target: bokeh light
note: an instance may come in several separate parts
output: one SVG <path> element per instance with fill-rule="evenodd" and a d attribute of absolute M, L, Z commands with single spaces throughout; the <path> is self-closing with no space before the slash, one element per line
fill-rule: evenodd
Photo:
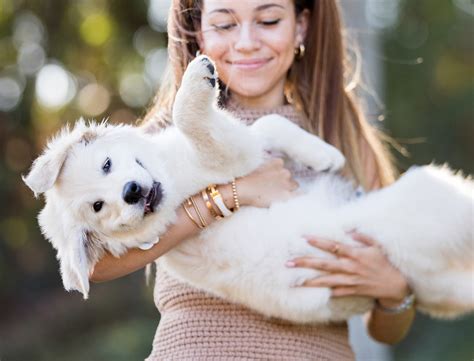
<path fill-rule="evenodd" d="M 168 12 L 171 2 L 171 0 L 150 0 L 148 8 L 148 20 L 150 25 L 154 30 L 162 32 L 166 31 L 167 20 Z"/>
<path fill-rule="evenodd" d="M 92 83 L 88 84 L 79 91 L 77 98 L 78 105 L 82 114 L 93 116 L 96 116 L 106 111 L 110 104 L 110 93 L 102 84 Z"/>
<path fill-rule="evenodd" d="M 0 111 L 9 111 L 15 108 L 19 103 L 22 97 L 23 88 L 18 80 L 12 77 L 8 76 L 0 77 Z"/>
<path fill-rule="evenodd" d="M 45 64 L 46 60 L 46 55 L 44 50 L 42 46 L 38 43 L 26 43 L 21 45 L 18 51 L 18 56 L 17 61 L 18 67 L 21 72 L 26 75 L 33 75 Z"/>
<path fill-rule="evenodd" d="M 141 26 L 135 33 L 133 39 L 133 43 L 134 47 L 139 54 L 144 57 L 148 55 L 149 52 L 159 47 L 163 48 L 166 44 L 162 41 L 161 37 L 158 37 L 155 31 L 153 31 L 150 27 L 146 26 Z"/>
<path fill-rule="evenodd" d="M 65 70 L 62 66 L 55 64 L 49 64 L 42 67 L 37 76 L 35 89 L 38 102 L 43 106 L 47 108 L 59 108 L 65 105 L 72 100 L 76 93 L 76 85 L 74 79 L 70 73 Z"/>
<path fill-rule="evenodd" d="M 13 28 L 13 41 L 16 47 L 19 48 L 26 43 L 43 43 L 45 40 L 45 32 L 44 27 L 41 21 L 37 16 L 30 12 L 23 12 L 16 17 Z"/>
<path fill-rule="evenodd" d="M 120 95 L 125 104 L 131 107 L 142 107 L 147 105 L 149 101 L 152 96 L 152 89 L 151 87 L 142 74 L 136 73 L 128 73 L 123 76 L 120 81 L 119 89 Z"/>
<path fill-rule="evenodd" d="M 109 39 L 112 34 L 113 27 L 111 18 L 107 14 L 103 13 L 92 13 L 85 18 L 82 23 L 80 27 L 80 32 L 82 37 L 87 44 L 94 46 L 101 46 Z"/>
<path fill-rule="evenodd" d="M 145 74 L 150 80 L 155 90 L 157 89 L 162 81 L 163 77 L 168 61 L 168 55 L 167 50 L 163 48 L 159 48 L 152 51 L 146 56 L 145 61 Z"/>

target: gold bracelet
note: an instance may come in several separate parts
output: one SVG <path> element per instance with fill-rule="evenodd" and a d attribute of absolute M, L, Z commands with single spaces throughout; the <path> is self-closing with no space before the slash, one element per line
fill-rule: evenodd
<path fill-rule="evenodd" d="M 234 202 L 234 207 L 233 211 L 235 212 L 239 210 L 240 206 L 240 205 L 237 192 L 236 183 L 235 179 L 234 179 L 231 184 L 232 186 L 232 190 Z"/>
<path fill-rule="evenodd" d="M 188 198 L 185 203 L 182 204 L 183 208 L 191 221 L 200 229 L 201 229 L 205 228 L 199 224 L 194 218 L 189 211 L 186 206 L 186 203 L 192 206 L 192 204 L 190 200 Z"/>
<path fill-rule="evenodd" d="M 209 197 L 206 190 L 202 190 L 201 194 L 204 202 L 205 202 L 207 208 L 212 216 L 216 219 L 222 219 L 223 217 L 216 212 L 209 199 Z"/>
<path fill-rule="evenodd" d="M 202 227 L 203 228 L 207 227 L 207 223 L 206 223 L 204 218 L 202 216 L 198 206 L 197 205 L 193 197 L 191 195 L 190 199 L 197 215 L 201 223 Z"/>
<path fill-rule="evenodd" d="M 207 190 L 209 190 L 210 195 L 214 203 L 220 211 L 223 216 L 227 217 L 232 215 L 232 213 L 227 207 L 224 202 L 222 197 L 216 185 L 212 184 L 207 187 Z"/>

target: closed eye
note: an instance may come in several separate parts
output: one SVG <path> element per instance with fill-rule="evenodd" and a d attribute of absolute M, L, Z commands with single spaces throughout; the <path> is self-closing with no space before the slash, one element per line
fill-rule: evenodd
<path fill-rule="evenodd" d="M 265 26 L 270 26 L 278 24 L 280 21 L 280 19 L 274 19 L 276 20 L 271 20 L 261 21 L 261 24 Z"/>
<path fill-rule="evenodd" d="M 106 158 L 106 159 L 102 167 L 102 170 L 105 171 L 103 172 L 107 174 L 109 173 L 111 169 L 112 163 L 110 158 Z"/>

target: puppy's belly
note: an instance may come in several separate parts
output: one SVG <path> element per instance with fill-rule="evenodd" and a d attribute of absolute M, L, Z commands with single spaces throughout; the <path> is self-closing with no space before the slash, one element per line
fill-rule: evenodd
<path fill-rule="evenodd" d="M 330 212 L 332 206 L 321 202 L 322 198 L 315 195 L 305 195 L 266 209 L 244 208 L 230 218 L 215 223 L 196 238 L 189 240 L 170 252 L 160 261 L 170 273 L 192 285 L 233 302 L 238 302 L 269 316 L 282 318 L 296 322 L 325 322 L 331 320 L 342 320 L 355 313 L 360 313 L 370 308 L 371 301 L 360 298 L 348 299 L 344 302 L 331 300 L 329 288 L 308 288 L 294 287 L 302 284 L 306 280 L 318 276 L 319 272 L 309 269 L 285 267 L 285 263 L 294 257 L 312 254 L 320 258 L 333 257 L 309 245 L 302 235 L 314 234 L 341 240 L 347 237 Z M 315 197 L 320 198 L 316 203 Z"/>

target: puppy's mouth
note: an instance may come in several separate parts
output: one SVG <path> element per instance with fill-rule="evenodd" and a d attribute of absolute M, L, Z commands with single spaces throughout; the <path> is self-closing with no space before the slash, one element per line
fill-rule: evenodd
<path fill-rule="evenodd" d="M 157 182 L 153 182 L 153 184 L 147 196 L 145 197 L 144 216 L 154 212 L 157 206 L 160 202 L 163 196 L 163 192 L 162 190 L 161 183 Z"/>

